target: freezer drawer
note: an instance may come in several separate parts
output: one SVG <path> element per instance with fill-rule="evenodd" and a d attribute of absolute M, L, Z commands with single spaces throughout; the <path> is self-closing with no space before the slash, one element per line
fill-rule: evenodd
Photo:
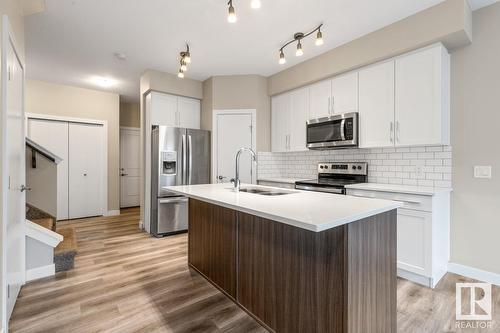
<path fill-rule="evenodd" d="M 188 228 L 188 198 L 184 197 L 172 197 L 168 198 L 164 198 L 158 199 L 157 233 L 159 236 L 171 233 L 186 231 Z"/>

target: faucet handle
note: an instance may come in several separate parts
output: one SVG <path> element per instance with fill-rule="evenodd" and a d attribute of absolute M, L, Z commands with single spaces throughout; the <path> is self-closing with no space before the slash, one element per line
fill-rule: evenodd
<path fill-rule="evenodd" d="M 230 181 L 230 182 L 234 184 L 235 182 L 235 178 L 231 178 Z"/>

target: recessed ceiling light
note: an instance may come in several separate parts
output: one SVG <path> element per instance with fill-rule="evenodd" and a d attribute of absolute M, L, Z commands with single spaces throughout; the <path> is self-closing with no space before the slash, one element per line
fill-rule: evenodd
<path fill-rule="evenodd" d="M 104 77 L 97 76 L 90 78 L 90 82 L 100 87 L 104 88 L 108 88 L 116 85 L 117 83 L 117 81 L 113 79 Z"/>

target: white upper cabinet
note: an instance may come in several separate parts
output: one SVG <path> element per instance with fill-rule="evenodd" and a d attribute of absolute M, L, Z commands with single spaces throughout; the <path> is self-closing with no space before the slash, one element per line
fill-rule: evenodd
<path fill-rule="evenodd" d="M 183 97 L 156 92 L 151 92 L 151 111 L 150 116 L 152 125 L 158 125 L 188 128 L 199 129 L 201 112 L 200 101 L 196 99 Z"/>
<path fill-rule="evenodd" d="M 287 151 L 288 147 L 288 139 L 289 115 L 290 101 L 289 94 L 281 94 L 283 95 L 276 96 L 272 98 L 272 108 L 271 117 L 272 129 L 271 138 L 272 144 L 271 142 L 273 152 L 282 152 Z"/>
<path fill-rule="evenodd" d="M 290 92 L 290 102 L 289 137 L 288 150 L 293 151 L 303 151 L 307 150 L 306 143 L 306 128 L 309 111 L 309 88 L 303 88 Z"/>
<path fill-rule="evenodd" d="M 332 82 L 331 80 L 327 80 L 311 85 L 309 88 L 309 119 L 314 119 L 318 118 L 327 117 L 331 115 Z"/>
<path fill-rule="evenodd" d="M 200 111 L 201 109 L 200 101 L 196 99 L 183 97 L 178 97 L 178 127 L 195 129 L 199 129 L 201 124 L 200 116 L 201 117 Z"/>
<path fill-rule="evenodd" d="M 395 63 L 395 80 L 396 94 L 395 98 L 396 114 L 395 118 L 396 134 L 395 146 L 430 145 L 449 144 L 449 66 L 449 54 L 443 46 L 439 44 L 426 49 L 396 58 Z"/>
<path fill-rule="evenodd" d="M 177 125 L 177 118 L 178 100 L 177 96 L 165 94 L 155 92 L 151 92 L 151 123 L 154 125 L 160 125 L 176 127 Z"/>
<path fill-rule="evenodd" d="M 362 69 L 359 73 L 359 144 L 361 148 L 378 147 L 386 147 L 394 145 L 394 116 L 395 106 L 394 99 L 395 95 L 394 86 L 394 61 L 392 60 Z"/>
<path fill-rule="evenodd" d="M 331 81 L 332 93 L 331 102 L 331 106 L 332 114 L 337 114 L 349 112 L 354 112 L 358 111 L 358 72 L 352 72 L 347 74 L 336 77 Z"/>

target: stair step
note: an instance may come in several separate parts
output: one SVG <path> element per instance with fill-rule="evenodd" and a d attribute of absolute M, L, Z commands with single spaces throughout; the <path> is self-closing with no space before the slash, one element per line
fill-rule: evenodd
<path fill-rule="evenodd" d="M 34 223 L 35 223 L 45 228 L 53 231 L 54 229 L 54 220 L 51 218 L 39 218 L 41 219 L 36 219 L 30 221 Z"/>
<path fill-rule="evenodd" d="M 74 266 L 74 258 L 77 253 L 77 246 L 76 233 L 74 227 L 64 227 L 62 228 L 57 228 L 57 233 L 61 234 L 64 238 L 62 242 L 54 249 L 54 260 L 56 272 L 71 270 Z"/>

